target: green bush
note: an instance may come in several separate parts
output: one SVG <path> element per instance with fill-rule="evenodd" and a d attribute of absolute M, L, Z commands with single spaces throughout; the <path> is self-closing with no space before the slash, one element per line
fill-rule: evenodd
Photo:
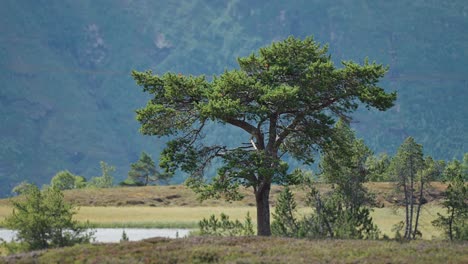
<path fill-rule="evenodd" d="M 18 195 L 20 195 L 26 193 L 30 190 L 35 187 L 35 185 L 30 183 L 26 181 L 23 181 L 17 185 L 12 189 L 12 193 Z"/>
<path fill-rule="evenodd" d="M 114 178 L 112 174 L 115 170 L 115 167 L 109 165 L 103 161 L 101 161 L 100 164 L 102 175 L 98 177 L 93 177 L 90 181 L 87 186 L 89 187 L 100 188 L 109 188 L 113 187 L 113 184 Z"/>
<path fill-rule="evenodd" d="M 311 190 L 307 196 L 308 204 L 314 210 L 311 214 L 299 219 L 297 217 L 296 203 L 294 197 L 289 188 L 285 188 L 279 196 L 273 217 L 272 230 L 272 235 L 300 238 L 328 238 L 351 239 L 378 239 L 380 232 L 370 216 L 370 209 L 361 206 L 352 210 L 343 206 L 343 198 L 337 193 L 330 193 L 322 198 L 319 192 L 310 185 Z"/>
<path fill-rule="evenodd" d="M 67 170 L 64 171 L 61 171 L 56 174 L 51 180 L 51 186 L 52 186 L 61 190 L 75 189 L 75 176 Z"/>
<path fill-rule="evenodd" d="M 200 235 L 213 236 L 249 236 L 254 235 L 252 220 L 248 212 L 244 223 L 242 223 L 238 220 L 233 221 L 229 220 L 229 216 L 221 212 L 220 219 L 216 218 L 216 215 L 211 215 L 209 219 L 205 218 L 199 222 Z"/>
<path fill-rule="evenodd" d="M 443 215 L 438 212 L 438 218 L 432 222 L 433 225 L 441 229 L 450 240 L 468 240 L 468 186 L 464 180 L 463 169 L 459 166 L 452 168 L 449 167 L 453 165 L 448 166 L 449 169 L 453 169 L 451 173 L 446 173 L 447 177 L 449 177 L 448 187 L 445 193 L 445 199 L 442 205 L 446 209 L 447 213 Z"/>
<path fill-rule="evenodd" d="M 272 234 L 279 236 L 294 237 L 299 237 L 300 225 L 302 224 L 296 218 L 295 214 L 297 213 L 297 205 L 295 201 L 292 193 L 287 186 L 280 194 L 273 215 L 273 221 L 271 226 L 272 230 Z"/>
<path fill-rule="evenodd" d="M 77 243 L 88 243 L 92 237 L 93 233 L 86 231 L 87 227 L 79 224 L 76 220 L 73 220 L 74 211 L 72 205 L 68 204 L 64 201 L 62 192 L 57 187 L 51 187 L 41 192 L 36 186 L 26 192 L 24 196 L 17 200 L 11 200 L 14 208 L 12 215 L 5 219 L 5 223 L 7 227 L 18 231 L 17 238 L 18 241 L 26 244 L 29 250 L 41 249 L 53 247 L 57 247 L 70 246 Z"/>

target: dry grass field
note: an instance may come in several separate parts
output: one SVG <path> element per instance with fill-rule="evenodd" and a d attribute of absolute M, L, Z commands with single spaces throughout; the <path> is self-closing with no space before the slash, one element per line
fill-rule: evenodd
<path fill-rule="evenodd" d="M 173 185 L 171 186 L 122 187 L 103 189 L 88 189 L 68 190 L 64 192 L 65 199 L 74 204 L 80 206 L 148 206 L 161 207 L 172 207 L 176 206 L 191 207 L 208 206 L 206 207 L 220 206 L 224 207 L 255 206 L 255 201 L 251 189 L 241 189 L 241 193 L 245 196 L 242 201 L 226 202 L 222 199 L 212 199 L 201 202 L 197 199 L 197 195 L 190 189 L 183 185 Z M 393 193 L 393 187 L 392 183 L 384 182 L 366 183 L 369 191 L 376 195 L 377 203 L 381 206 L 388 207 L 398 202 L 401 198 Z M 427 198 L 429 202 L 438 201 L 447 185 L 437 182 L 432 182 Z M 299 206 L 305 206 L 306 191 L 302 188 L 298 187 L 291 187 Z M 272 186 L 270 202 L 273 206 L 282 188 L 282 186 Z M 316 186 L 320 191 L 325 192 L 330 189 L 330 186 L 325 184 L 317 184 Z M 0 206 L 5 205 L 9 205 L 9 199 L 0 199 Z"/>
<path fill-rule="evenodd" d="M 184 186 L 153 186 L 151 187 L 128 187 L 122 188 L 73 190 L 64 192 L 66 200 L 78 205 L 76 219 L 83 222 L 88 221 L 95 227 L 165 227 L 196 228 L 198 221 L 213 214 L 225 213 L 232 219 L 243 220 L 249 211 L 255 223 L 255 215 L 254 198 L 249 190 L 241 190 L 245 195 L 244 200 L 228 203 L 221 199 L 217 200 L 198 201 L 195 193 Z M 380 208 L 375 208 L 372 217 L 383 233 L 391 238 L 393 235 L 392 226 L 404 219 L 403 210 L 393 204 L 399 200 L 392 192 L 392 185 L 388 183 L 369 183 L 368 188 L 375 194 Z M 423 207 L 421 219 L 421 229 L 424 239 L 430 239 L 434 237 L 440 237 L 441 233 L 432 226 L 431 221 L 436 217 L 438 212 L 443 213 L 442 209 L 438 204 L 442 191 L 446 188 L 443 184 L 433 183 L 429 203 Z M 293 188 L 299 207 L 299 214 L 307 214 L 311 209 L 305 207 L 305 191 L 300 188 Z M 8 200 L 0 200 L 0 223 L 12 210 Z M 282 188 L 274 185 L 272 192 L 272 213 L 274 210 L 274 203 Z M 325 185 L 319 185 L 320 191 L 326 191 L 329 187 Z"/>
<path fill-rule="evenodd" d="M 450 243 L 442 240 L 440 231 L 435 229 L 431 223 L 438 213 L 444 213 L 440 203 L 445 186 L 439 183 L 433 183 L 428 199 L 429 203 L 424 206 L 420 222 L 423 240 L 401 243 L 395 241 L 331 240 L 303 240 L 273 237 L 268 238 L 256 237 L 232 237 L 228 238 L 204 237 L 192 237 L 174 240 L 157 238 L 136 242 L 85 245 L 27 253 L 0 258 L 0 263 L 153 263 L 156 259 L 158 263 L 468 263 L 468 243 Z M 210 200 L 200 203 L 192 191 L 183 186 L 156 186 L 154 187 L 133 187 L 105 189 L 90 189 L 66 191 L 64 195 L 66 200 L 78 205 L 76 219 L 81 222 L 88 221 L 95 227 L 161 227 L 196 228 L 198 221 L 213 214 L 225 213 L 232 219 L 243 220 L 249 211 L 255 223 L 255 209 L 253 195 L 247 190 L 242 190 L 246 197 L 241 201 L 229 203 L 222 200 Z M 394 237 L 393 226 L 404 219 L 403 208 L 398 206 L 401 197 L 393 194 L 391 183 L 371 183 L 367 185 L 376 196 L 378 207 L 374 208 L 372 216 L 382 233 L 390 237 Z M 312 209 L 305 207 L 305 191 L 300 188 L 294 188 L 300 216 L 310 213 Z M 12 212 L 11 200 L 0 200 L 0 222 Z M 272 190 L 272 212 L 281 187 L 275 186 Z M 320 185 L 319 189 L 324 192 L 330 188 L 326 185 Z M 6 255 L 6 249 L 0 246 L 0 256 Z"/>
<path fill-rule="evenodd" d="M 199 220 L 214 214 L 218 215 L 222 213 L 229 215 L 231 219 L 243 220 L 249 211 L 255 224 L 255 207 L 248 206 L 238 207 L 215 207 L 211 206 L 197 207 L 147 207 L 143 206 L 133 207 L 91 207 L 88 206 L 79 208 L 76 215 L 76 219 L 83 222 L 88 221 L 95 227 L 148 227 L 167 228 L 171 227 L 186 228 L 196 228 Z M 372 215 L 375 222 L 384 234 L 390 237 L 393 237 L 392 227 L 404 218 L 403 210 L 392 208 L 374 208 Z M 435 205 L 429 205 L 423 208 L 420 225 L 424 240 L 440 237 L 441 235 L 440 231 L 434 228 L 430 222 L 436 218 L 438 212 L 444 213 L 442 207 Z M 0 222 L 6 216 L 11 213 L 11 207 L 7 206 L 0 206 Z M 311 210 L 307 208 L 300 208 L 299 214 L 305 215 Z"/>

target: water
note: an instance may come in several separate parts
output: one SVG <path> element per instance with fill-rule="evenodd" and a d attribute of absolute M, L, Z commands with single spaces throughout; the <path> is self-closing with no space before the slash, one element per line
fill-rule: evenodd
<path fill-rule="evenodd" d="M 95 228 L 96 233 L 94 234 L 96 243 L 103 242 L 101 243 L 115 242 L 119 242 L 122 236 L 124 230 L 126 234 L 130 241 L 137 241 L 148 238 L 157 237 L 176 238 L 180 238 L 184 237 L 188 235 L 190 231 L 189 229 L 171 229 L 149 228 L 147 229 L 141 228 Z M 16 231 L 12 230 L 4 229 L 0 229 L 0 238 L 8 242 L 12 240 L 16 236 Z"/>

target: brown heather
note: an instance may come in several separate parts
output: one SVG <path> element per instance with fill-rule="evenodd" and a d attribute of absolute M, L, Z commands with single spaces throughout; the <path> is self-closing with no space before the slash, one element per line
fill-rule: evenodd
<path fill-rule="evenodd" d="M 193 237 L 173 240 L 160 238 L 155 238 L 137 242 L 131 242 L 108 244 L 81 245 L 72 247 L 6 257 L 0 260 L 6 263 L 468 263 L 468 243 L 452 243 L 440 241 L 413 241 L 409 243 L 400 243 L 392 241 L 336 240 L 304 240 L 272 237 L 268 238 L 262 237 Z"/>

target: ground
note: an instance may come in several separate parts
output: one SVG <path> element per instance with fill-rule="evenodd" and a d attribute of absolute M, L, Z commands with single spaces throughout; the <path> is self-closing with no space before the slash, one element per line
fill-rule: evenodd
<path fill-rule="evenodd" d="M 137 242 L 128 242 L 109 244 L 80 245 L 68 248 L 56 249 L 7 257 L 0 260 L 7 263 L 468 263 L 468 243 L 452 243 L 440 241 L 415 241 L 408 243 L 400 243 L 393 241 L 337 240 L 304 240 L 284 238 L 246 237 L 192 237 L 190 238 L 168 240 L 170 239 L 155 238 Z"/>

